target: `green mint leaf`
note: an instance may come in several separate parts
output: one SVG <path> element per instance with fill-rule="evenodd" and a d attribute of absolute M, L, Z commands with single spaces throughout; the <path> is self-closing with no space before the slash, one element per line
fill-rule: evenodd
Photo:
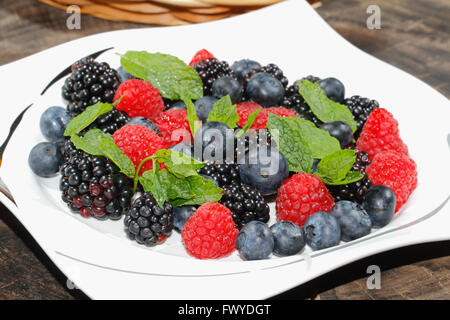
<path fill-rule="evenodd" d="M 121 172 L 130 177 L 134 178 L 135 174 L 135 168 L 133 163 L 119 148 L 115 143 L 111 136 L 104 134 L 106 135 L 98 136 L 99 145 L 99 149 L 103 152 L 104 155 L 118 166 Z"/>
<path fill-rule="evenodd" d="M 239 117 L 237 111 L 236 105 L 233 105 L 230 96 L 226 95 L 220 99 L 214 104 L 213 108 L 209 114 L 206 122 L 214 121 L 218 121 L 226 124 L 230 128 L 235 128 L 236 124 L 239 120 Z"/>
<path fill-rule="evenodd" d="M 191 196 L 189 199 L 184 199 L 180 197 L 171 201 L 171 204 L 175 207 L 185 205 L 200 205 L 207 202 L 216 202 L 220 200 L 223 194 L 223 190 L 215 185 L 210 179 L 206 179 L 199 175 L 191 176 L 186 178 L 190 186 L 190 190 Z"/>
<path fill-rule="evenodd" d="M 97 129 L 90 130 L 81 137 L 75 134 L 71 136 L 70 140 L 71 140 L 76 148 L 82 150 L 87 153 L 92 155 L 99 156 L 104 156 L 103 152 L 100 150 L 98 137 L 105 135 L 101 130 Z"/>
<path fill-rule="evenodd" d="M 194 69 L 185 64 L 183 61 L 172 55 L 157 53 L 151 53 L 144 51 L 128 51 L 121 56 L 121 64 L 126 71 L 138 78 L 146 80 L 152 83 L 152 85 L 158 89 L 163 97 L 168 99 L 175 100 L 190 99 L 197 100 L 203 96 L 203 85 L 199 76 Z"/>
<path fill-rule="evenodd" d="M 276 143 L 278 149 L 285 157 L 288 163 L 289 170 L 295 172 L 311 172 L 313 163 L 313 157 L 307 143 L 302 135 L 302 133 L 295 121 L 291 120 L 296 118 L 280 117 L 273 114 L 269 113 L 267 124 L 267 127 Z"/>
<path fill-rule="evenodd" d="M 170 172 L 176 176 L 180 178 L 186 177 L 199 174 L 197 171 L 204 167 L 205 163 L 198 161 L 193 158 L 182 153 L 164 149 L 163 149 L 156 152 L 155 159 L 161 163 L 163 162 Z"/>
<path fill-rule="evenodd" d="M 356 130 L 356 123 L 351 112 L 345 105 L 335 102 L 327 97 L 324 90 L 319 85 L 308 80 L 304 80 L 302 81 L 298 81 L 299 88 L 299 92 L 305 100 L 314 114 L 323 122 L 344 121 L 352 128 L 354 133 Z"/>
<path fill-rule="evenodd" d="M 337 181 L 322 181 L 325 183 L 329 185 L 342 185 L 346 184 L 353 183 L 362 179 L 364 176 L 363 174 L 357 171 L 349 171 L 343 180 Z"/>
<path fill-rule="evenodd" d="M 354 150 L 339 150 L 328 155 L 323 158 L 319 163 L 317 167 L 317 171 L 315 174 L 319 177 L 326 183 L 335 183 L 345 179 L 348 173 L 351 169 L 354 163 L 356 158 Z"/>
<path fill-rule="evenodd" d="M 80 132 L 87 127 L 96 120 L 99 116 L 104 114 L 112 110 L 113 110 L 113 104 L 99 102 L 88 107 L 80 114 L 71 120 L 67 126 L 64 133 L 65 136 L 71 136 Z"/>
<path fill-rule="evenodd" d="M 194 103 L 189 99 L 184 99 L 183 101 L 185 102 L 187 109 L 187 113 L 186 120 L 188 121 L 193 138 L 194 136 L 195 138 L 195 134 L 197 131 L 201 126 L 201 122 L 202 121 L 198 120 Z"/>
<path fill-rule="evenodd" d="M 246 132 L 250 129 L 256 119 L 258 115 L 262 110 L 263 109 L 257 109 L 257 110 L 250 114 L 243 128 L 236 134 L 236 138 L 239 138 Z"/>

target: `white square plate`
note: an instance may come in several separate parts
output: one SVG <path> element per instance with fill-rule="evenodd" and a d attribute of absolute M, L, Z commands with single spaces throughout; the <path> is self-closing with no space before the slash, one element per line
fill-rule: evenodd
<path fill-rule="evenodd" d="M 61 45 L 6 66 L 0 67 L 0 87 L 8 92 L 4 105 L 10 106 L 1 121 L 0 137 L 5 137 L 9 125 L 18 113 L 29 103 L 34 104 L 25 114 L 4 154 L 0 175 L 16 200 L 17 208 L 2 194 L 1 199 L 33 236 L 53 262 L 82 290 L 93 299 L 251 299 L 268 298 L 348 263 L 382 251 L 417 243 L 450 239 L 450 205 L 445 206 L 449 198 L 450 164 L 450 110 L 448 100 L 430 87 L 406 73 L 374 58 L 354 47 L 330 28 L 305 1 L 287 1 L 249 14 L 216 22 L 179 27 L 155 28 L 117 31 L 95 35 Z M 342 80 L 346 87 L 348 96 L 356 94 L 375 98 L 398 119 L 402 136 L 418 166 L 419 176 L 418 187 L 401 211 L 389 225 L 363 238 L 331 248 L 315 252 L 308 249 L 296 256 L 247 262 L 240 260 L 236 253 L 224 259 L 213 261 L 197 260 L 187 255 L 182 245 L 179 234 L 175 234 L 163 244 L 154 248 L 142 247 L 126 239 L 122 222 L 104 221 L 83 218 L 72 214 L 60 199 L 58 188 L 58 178 L 42 179 L 33 174 L 27 164 L 28 153 L 36 143 L 43 141 L 38 124 L 41 113 L 49 106 L 62 104 L 60 90 L 63 80 L 54 84 L 44 95 L 39 95 L 47 83 L 74 61 L 89 54 L 110 47 L 115 48 L 101 55 L 100 60 L 109 62 L 113 67 L 119 67 L 119 54 L 129 50 L 143 50 L 173 54 L 188 62 L 197 49 L 206 48 L 222 60 L 233 61 L 243 58 L 252 58 L 264 64 L 273 62 L 280 66 L 291 81 L 310 74 L 321 77 L 334 76 Z"/>

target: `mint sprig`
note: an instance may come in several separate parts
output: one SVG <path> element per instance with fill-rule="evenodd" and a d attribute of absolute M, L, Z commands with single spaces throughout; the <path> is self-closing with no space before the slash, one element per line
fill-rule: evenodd
<path fill-rule="evenodd" d="M 353 132 L 355 132 L 357 128 L 357 124 L 353 117 L 353 116 L 349 109 L 344 105 L 336 102 L 328 98 L 324 90 L 316 83 L 307 80 L 299 81 L 298 80 L 299 92 L 305 100 L 310 108 L 317 118 L 323 122 L 344 121 L 352 128 Z"/>
<path fill-rule="evenodd" d="M 187 110 L 187 114 L 186 119 L 188 121 L 193 138 L 194 137 L 197 131 L 201 126 L 201 122 L 198 118 L 196 112 L 195 106 L 191 99 L 187 99 L 182 100 L 185 102 Z"/>
<path fill-rule="evenodd" d="M 233 104 L 229 95 L 226 95 L 220 99 L 214 104 L 213 108 L 209 114 L 206 122 L 214 121 L 218 121 L 226 124 L 230 128 L 235 128 L 236 124 L 239 120 L 239 116 L 237 112 L 237 108 L 235 104 Z"/>
<path fill-rule="evenodd" d="M 354 163 L 356 158 L 354 150 L 340 150 L 330 154 L 326 156 L 321 160 L 317 166 L 317 171 L 314 173 L 319 177 L 325 182 L 334 183 L 343 180 L 352 167 Z"/>
<path fill-rule="evenodd" d="M 163 97 L 168 99 L 175 100 L 191 99 L 196 100 L 203 96 L 203 85 L 199 76 L 194 69 L 190 67 L 177 57 L 168 54 L 156 53 L 151 53 L 144 51 L 128 51 L 121 56 L 121 64 L 125 70 L 137 78 L 149 81 L 152 85 L 158 89 Z"/>
<path fill-rule="evenodd" d="M 109 103 L 98 102 L 98 103 L 88 107 L 80 114 L 71 120 L 68 124 L 65 130 L 64 135 L 69 136 L 80 133 L 84 129 L 96 120 L 99 116 L 104 114 L 113 110 L 113 105 Z"/>

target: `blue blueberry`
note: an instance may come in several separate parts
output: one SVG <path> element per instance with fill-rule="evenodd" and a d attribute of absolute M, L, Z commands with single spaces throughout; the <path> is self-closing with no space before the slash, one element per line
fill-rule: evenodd
<path fill-rule="evenodd" d="M 242 60 L 235 61 L 231 67 L 234 73 L 238 80 L 241 84 L 243 80 L 250 70 L 261 67 L 261 65 L 257 62 L 252 60 L 246 59 L 240 59 Z"/>
<path fill-rule="evenodd" d="M 322 124 L 320 127 L 320 129 L 327 131 L 331 136 L 336 138 L 339 142 L 341 147 L 344 147 L 351 143 L 353 139 L 353 132 L 351 128 L 346 122 L 340 121 L 333 121 L 335 122 L 330 122 Z"/>
<path fill-rule="evenodd" d="M 177 101 L 171 105 L 168 109 L 185 109 L 187 108 L 185 102 L 181 100 Z"/>
<path fill-rule="evenodd" d="M 197 207 L 195 206 L 185 205 L 187 206 L 183 206 L 175 207 L 174 210 L 174 219 L 173 223 L 174 227 L 177 231 L 182 232 L 185 224 L 187 221 L 197 209 Z"/>
<path fill-rule="evenodd" d="M 209 114 L 213 108 L 214 104 L 219 100 L 217 98 L 210 96 L 203 96 L 203 97 L 196 101 L 195 104 L 196 111 L 198 119 L 202 121 L 202 122 L 206 122 L 207 119 Z"/>
<path fill-rule="evenodd" d="M 56 106 L 52 106 L 54 107 L 50 107 L 43 112 L 40 118 L 40 129 L 45 138 L 49 141 L 56 141 L 64 138 L 64 132 L 68 124 L 72 120 L 69 114 L 65 108 Z"/>
<path fill-rule="evenodd" d="M 125 124 L 136 125 L 140 125 L 146 127 L 151 130 L 155 132 L 156 134 L 160 135 L 160 132 L 156 124 L 152 121 L 147 118 L 140 116 L 132 118 Z"/>
<path fill-rule="evenodd" d="M 342 240 L 346 241 L 350 241 L 364 236 L 370 233 L 372 225 L 371 219 L 365 210 L 357 203 L 345 200 L 341 200 L 335 204 L 329 214 L 333 216 L 337 219 L 341 229 L 341 236 Z"/>
<path fill-rule="evenodd" d="M 168 150 L 169 150 L 182 153 L 188 156 L 193 157 L 193 149 L 191 144 L 186 142 L 181 142 L 168 148 Z"/>
<path fill-rule="evenodd" d="M 276 78 L 266 73 L 257 73 L 251 77 L 247 85 L 246 91 L 249 98 L 264 107 L 276 106 L 281 104 L 285 94 L 284 88 L 281 82 Z"/>
<path fill-rule="evenodd" d="M 312 173 L 315 173 L 318 169 L 317 167 L 320 162 L 320 159 L 314 159 L 313 162 L 312 169 Z"/>
<path fill-rule="evenodd" d="M 320 211 L 310 216 L 309 216 L 305 223 L 304 228 L 306 236 L 306 241 L 309 246 L 314 250 L 318 250 L 327 248 L 338 245 L 341 237 L 341 232 L 339 224 L 337 220 L 333 216 L 326 212 L 320 212 Z"/>
<path fill-rule="evenodd" d="M 63 157 L 60 149 L 56 143 L 48 142 L 41 142 L 32 148 L 29 155 L 28 160 L 29 165 L 32 171 L 37 175 L 43 177 L 51 177 L 58 172 L 59 168 L 63 161 Z"/>
<path fill-rule="evenodd" d="M 272 252 L 274 247 L 274 241 L 272 233 L 269 228 L 265 223 L 258 221 L 251 221 L 244 226 L 238 234 L 236 242 L 236 246 L 241 256 L 245 260 L 260 260 L 268 258 Z"/>
<path fill-rule="evenodd" d="M 275 147 L 262 148 L 260 145 L 255 148 L 251 148 L 245 155 L 245 163 L 239 165 L 239 170 L 240 178 L 243 183 L 255 187 L 263 196 L 274 194 L 281 185 L 289 176 L 288 164 L 284 156 Z"/>
<path fill-rule="evenodd" d="M 328 98 L 336 102 L 338 102 L 342 103 L 344 99 L 345 95 L 345 88 L 342 82 L 336 78 L 330 77 L 318 81 L 319 86 L 324 90 Z"/>
<path fill-rule="evenodd" d="M 385 186 L 381 185 L 371 186 L 367 192 L 365 196 L 363 201 L 362 206 L 370 217 L 373 227 L 381 228 L 388 224 L 392 219 L 394 215 L 396 206 L 396 198 L 394 192 L 389 188 Z"/>
<path fill-rule="evenodd" d="M 120 82 L 124 82 L 131 79 L 135 79 L 137 78 L 133 76 L 129 73 L 121 66 L 117 69 L 117 71 L 119 75 Z"/>
<path fill-rule="evenodd" d="M 194 138 L 194 145 L 195 157 L 204 161 L 213 161 L 226 159 L 226 154 L 227 146 L 234 149 L 234 131 L 229 128 L 226 124 L 216 121 L 209 121 L 211 122 L 204 123 L 197 131 Z M 201 158 L 197 153 L 201 150 Z"/>
<path fill-rule="evenodd" d="M 240 102 L 242 97 L 242 87 L 239 81 L 229 76 L 223 76 L 214 81 L 212 86 L 212 90 L 213 96 L 219 99 L 227 95 L 229 95 L 233 104 Z"/>
<path fill-rule="evenodd" d="M 302 228 L 296 224 L 290 221 L 281 221 L 271 226 L 270 229 L 274 238 L 274 248 L 273 252 L 277 255 L 282 256 L 287 256 L 294 255 L 298 253 L 305 247 L 306 243 L 305 234 Z"/>

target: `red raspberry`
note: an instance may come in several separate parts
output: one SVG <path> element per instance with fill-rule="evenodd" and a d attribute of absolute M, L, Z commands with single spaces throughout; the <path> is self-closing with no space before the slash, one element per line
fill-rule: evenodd
<path fill-rule="evenodd" d="M 360 136 L 357 142 L 357 147 L 360 151 L 364 151 L 368 153 L 371 160 L 379 152 L 390 150 L 394 150 L 407 156 L 408 154 L 408 149 L 401 139 L 399 134 L 398 123 L 394 118 L 390 112 L 383 108 L 377 108 L 371 112 L 363 128 Z"/>
<path fill-rule="evenodd" d="M 190 67 L 193 67 L 195 64 L 201 60 L 214 58 L 213 54 L 206 50 L 207 49 L 201 49 L 203 50 L 199 50 L 194 56 L 189 64 Z"/>
<path fill-rule="evenodd" d="M 265 129 L 267 124 L 268 117 L 268 113 L 272 113 L 279 116 L 286 117 L 296 117 L 295 113 L 291 110 L 287 109 L 283 107 L 277 107 L 263 108 L 258 104 L 254 102 L 243 102 L 237 104 L 237 112 L 239 116 L 239 120 L 237 124 L 242 127 L 245 125 L 248 119 L 249 115 L 259 109 L 263 109 L 258 115 L 251 127 L 251 129 Z"/>
<path fill-rule="evenodd" d="M 160 119 L 156 123 L 160 132 L 161 136 L 166 142 L 168 147 L 177 144 L 181 142 L 192 142 L 192 136 L 189 125 L 188 121 L 186 119 L 187 113 L 187 109 L 170 109 L 161 114 Z"/>
<path fill-rule="evenodd" d="M 398 153 L 394 151 L 385 151 L 377 154 L 373 159 L 370 165 L 366 168 L 366 172 L 373 185 L 384 185 L 392 189 L 396 197 L 396 213 L 407 200 L 417 185 L 417 171 L 415 162 L 407 156 Z"/>
<path fill-rule="evenodd" d="M 185 224 L 181 235 L 188 253 L 193 256 L 200 259 L 216 259 L 228 255 L 236 249 L 235 243 L 238 233 L 238 231 L 233 220 L 231 211 L 223 205 L 214 202 L 204 204 L 198 208 Z"/>
<path fill-rule="evenodd" d="M 125 125 L 114 133 L 112 137 L 118 147 L 128 156 L 135 166 L 136 170 L 142 160 L 156 153 L 158 150 L 166 148 L 166 144 L 163 138 L 159 137 L 154 131 L 140 125 Z M 141 167 L 140 174 L 148 170 L 152 169 L 152 161 L 148 161 Z"/>
<path fill-rule="evenodd" d="M 116 91 L 114 99 L 116 101 L 122 97 L 121 101 L 115 105 L 116 109 L 126 112 L 130 117 L 135 117 L 142 116 L 154 121 L 159 117 L 164 107 L 164 103 L 158 89 L 154 88 L 150 82 L 137 79 L 131 79 L 122 83 Z"/>
<path fill-rule="evenodd" d="M 299 173 L 294 175 L 283 183 L 283 184 L 278 190 L 278 194 L 276 200 L 276 212 L 278 221 L 283 221 L 288 220 L 297 224 L 302 227 L 309 216 L 319 211 L 329 212 L 334 204 L 333 198 L 320 179 L 314 175 L 305 173 Z"/>

